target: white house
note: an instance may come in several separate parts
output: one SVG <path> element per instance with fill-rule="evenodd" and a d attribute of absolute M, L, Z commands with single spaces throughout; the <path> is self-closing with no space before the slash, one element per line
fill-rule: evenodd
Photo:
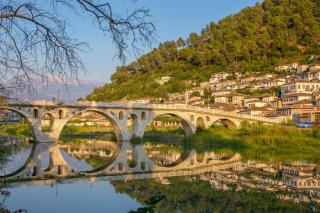
<path fill-rule="evenodd" d="M 250 99 L 252 100 L 245 99 L 244 102 L 244 107 L 246 108 L 261 107 L 265 107 L 269 104 L 265 102 L 260 100 L 261 99 Z"/>
<path fill-rule="evenodd" d="M 288 83 L 282 86 L 281 87 L 281 92 L 283 95 L 289 93 L 310 93 L 310 94 L 319 90 L 320 88 L 320 82 L 303 81 L 299 80 L 301 81 L 297 81 L 290 83 Z"/>
<path fill-rule="evenodd" d="M 282 104 L 285 105 L 293 104 L 302 100 L 312 100 L 312 95 L 308 93 L 289 93 L 291 94 L 287 94 L 283 95 L 281 99 L 282 99 Z"/>
<path fill-rule="evenodd" d="M 223 72 L 220 72 L 212 74 L 209 80 L 210 85 L 211 83 L 215 83 L 225 79 L 230 76 L 230 73 Z"/>
<path fill-rule="evenodd" d="M 166 83 L 171 80 L 171 77 L 167 76 L 163 76 L 165 77 L 162 77 L 155 82 L 159 83 L 161 85 Z"/>

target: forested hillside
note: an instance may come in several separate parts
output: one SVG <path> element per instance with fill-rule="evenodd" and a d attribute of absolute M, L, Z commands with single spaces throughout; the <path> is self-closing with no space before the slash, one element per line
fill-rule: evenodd
<path fill-rule="evenodd" d="M 188 88 L 185 80 L 207 81 L 211 74 L 218 71 L 235 72 L 272 72 L 275 66 L 283 63 L 294 62 L 306 62 L 308 57 L 320 54 L 320 0 L 266 0 L 261 4 L 257 3 L 254 7 L 245 8 L 237 14 L 227 17 L 216 23 L 212 22 L 203 29 L 201 34 L 191 33 L 188 38 L 161 43 L 159 47 L 144 55 L 127 66 L 118 67 L 116 72 L 111 77 L 112 82 L 97 89 L 86 99 L 100 101 L 111 101 L 115 100 L 159 97 L 164 93 L 181 92 Z M 156 80 L 163 76 L 173 77 L 167 84 L 160 86 Z"/>

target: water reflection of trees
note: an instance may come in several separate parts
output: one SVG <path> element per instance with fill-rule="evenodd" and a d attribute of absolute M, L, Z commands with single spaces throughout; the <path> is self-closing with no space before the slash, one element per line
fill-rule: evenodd
<path fill-rule="evenodd" d="M 208 182 L 203 181 L 196 177 L 176 177 L 174 178 L 170 178 L 171 185 L 163 185 L 154 180 L 137 180 L 124 182 L 116 181 L 112 182 L 112 184 L 118 193 L 126 193 L 132 198 L 137 200 L 148 207 L 145 203 L 151 198 L 155 196 L 166 197 L 153 206 L 154 212 L 182 212 L 186 213 L 201 212 L 235 212 L 235 208 L 239 212 L 312 212 L 312 205 L 302 203 L 298 204 L 277 199 L 277 194 L 270 192 L 254 190 L 237 192 L 235 191 L 218 191 L 211 188 Z M 131 211 L 135 213 L 140 211 Z"/>
<path fill-rule="evenodd" d="M 2 169 L 4 164 L 5 164 L 6 161 L 7 163 L 8 158 L 13 150 L 13 145 L 11 144 L 6 141 L 1 141 L 0 139 L 0 168 Z"/>
<path fill-rule="evenodd" d="M 13 143 L 9 140 L 0 139 L 0 170 L 2 171 L 4 168 L 5 164 L 9 161 L 9 157 L 13 154 L 17 153 L 22 149 L 24 148 L 24 144 L 21 143 L 17 140 Z M 5 179 L 0 179 L 0 213 L 10 213 L 11 211 L 7 210 L 5 204 L 6 200 L 11 196 L 11 192 L 6 189 Z M 17 211 L 14 212 L 19 212 L 23 213 L 28 211 L 21 209 Z"/>
<path fill-rule="evenodd" d="M 0 154 L 1 174 L 2 176 L 15 171 L 22 167 L 27 161 L 31 154 L 32 148 L 33 145 L 28 142 L 29 141 L 22 140 L 15 138 L 3 138 L 1 139 L 0 140 Z"/>
<path fill-rule="evenodd" d="M 10 154 L 11 147 L 5 142 L 4 141 L 0 141 L 0 170 L 4 169 L 3 168 L 4 163 L 6 162 L 8 157 Z M 4 180 L 1 179 L 0 182 L 0 211 L 1 213 L 7 211 L 5 208 L 5 200 L 10 196 L 10 192 L 9 192 L 6 190 L 5 189 Z"/>

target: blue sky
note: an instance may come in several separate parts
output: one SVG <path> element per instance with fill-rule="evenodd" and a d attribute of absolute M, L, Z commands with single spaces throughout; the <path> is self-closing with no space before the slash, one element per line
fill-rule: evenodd
<path fill-rule="evenodd" d="M 135 5 L 129 0 L 110 0 L 114 8 L 121 11 L 125 8 L 131 8 L 145 6 L 149 8 L 153 16 L 152 19 L 156 27 L 157 33 L 157 40 L 154 44 L 155 48 L 160 42 L 168 40 L 175 40 L 180 37 L 185 38 L 192 32 L 200 32 L 202 28 L 212 21 L 218 21 L 224 17 L 235 13 L 248 6 L 252 6 L 260 0 L 138 0 Z M 89 52 L 83 54 L 83 59 L 88 71 L 86 75 L 80 75 L 80 78 L 109 82 L 111 74 L 115 72 L 115 68 L 122 63 L 114 57 L 116 50 L 111 40 L 108 35 L 104 35 L 98 30 L 96 25 L 88 18 L 75 17 L 70 19 L 69 23 L 72 27 L 74 36 L 80 40 L 88 42 L 90 46 Z"/>

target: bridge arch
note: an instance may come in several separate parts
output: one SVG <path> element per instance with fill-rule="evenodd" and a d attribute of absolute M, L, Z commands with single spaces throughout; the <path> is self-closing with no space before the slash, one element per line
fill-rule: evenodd
<path fill-rule="evenodd" d="M 22 118 L 24 118 L 31 132 L 31 136 L 34 141 L 37 141 L 37 139 L 33 123 L 33 111 L 34 110 L 30 109 L 27 111 L 22 111 L 21 108 L 19 109 L 11 107 L 1 106 L 0 105 L 0 110 L 3 110 L 16 113 L 17 114 Z M 6 174 L 1 174 L 0 177 L 1 178 L 13 177 L 14 176 L 25 170 L 29 165 L 34 155 L 34 154 L 36 147 L 36 143 L 33 143 L 31 146 L 30 154 L 28 154 L 28 156 L 25 162 L 18 168 L 14 171 L 12 171 Z"/>
<path fill-rule="evenodd" d="M 202 117 L 198 117 L 196 121 L 196 124 L 197 128 L 205 128 L 206 127 L 205 122 L 205 121 Z"/>
<path fill-rule="evenodd" d="M 22 117 L 27 121 L 28 125 L 31 130 L 33 139 L 36 141 L 37 140 L 34 127 L 32 120 L 32 116 L 31 115 L 31 119 L 29 113 L 25 112 L 24 111 L 9 107 L 1 106 L 0 107 L 1 110 L 5 110 L 13 112 L 18 114 L 18 115 Z"/>
<path fill-rule="evenodd" d="M 123 120 L 124 116 L 124 112 L 122 111 L 121 110 L 118 114 L 118 118 L 119 120 Z"/>
<path fill-rule="evenodd" d="M 55 118 L 53 114 L 49 112 L 45 112 L 41 117 L 41 131 L 44 132 L 51 132 L 53 131 L 53 127 L 55 120 Z"/>
<path fill-rule="evenodd" d="M 128 132 L 135 136 L 139 136 L 134 134 L 137 134 L 139 127 L 139 117 L 136 113 L 132 112 L 128 112 L 126 116 L 126 121 L 127 121 L 126 125 L 127 129 Z"/>
<path fill-rule="evenodd" d="M 233 129 L 239 128 L 240 126 L 240 121 L 234 120 L 236 119 L 223 118 L 219 118 L 213 121 L 212 126 L 223 126 Z"/>
<path fill-rule="evenodd" d="M 63 119 L 65 115 L 65 113 L 63 109 L 59 109 L 58 112 L 58 117 L 59 119 Z"/>
<path fill-rule="evenodd" d="M 31 149 L 31 151 L 28 157 L 22 166 L 18 168 L 14 171 L 10 173 L 2 175 L 0 175 L 0 178 L 6 178 L 13 177 L 19 174 L 28 168 L 32 162 L 33 157 L 34 158 L 36 150 L 38 145 L 37 143 L 33 143 Z"/>
<path fill-rule="evenodd" d="M 33 110 L 33 119 L 38 119 L 39 114 L 39 110 L 36 108 L 34 109 Z"/>
<path fill-rule="evenodd" d="M 186 119 L 184 115 L 181 115 L 177 113 L 171 112 L 162 112 L 158 113 L 151 113 L 151 114 L 147 120 L 146 118 L 146 120 L 142 126 L 141 132 L 142 130 L 141 138 L 143 138 L 146 129 L 149 124 L 150 124 L 156 119 L 162 116 L 171 116 L 177 119 L 180 123 L 185 132 L 186 135 L 189 136 L 193 134 L 195 132 L 196 126 L 195 126 L 187 119 Z"/>
<path fill-rule="evenodd" d="M 65 125 L 74 117 L 82 113 L 91 112 L 99 114 L 103 116 L 108 119 L 114 129 L 117 141 L 121 141 L 123 136 L 122 133 L 121 124 L 120 126 L 116 119 L 113 118 L 112 115 L 105 111 L 104 111 L 97 109 L 84 109 L 86 110 L 81 110 L 74 113 L 73 113 L 64 119 L 62 120 L 64 120 L 62 124 L 60 124 L 59 131 L 60 129 L 58 137 L 59 139 L 62 130 Z"/>
<path fill-rule="evenodd" d="M 141 113 L 141 119 L 144 120 L 146 119 L 146 113 L 147 112 L 143 111 Z"/>

